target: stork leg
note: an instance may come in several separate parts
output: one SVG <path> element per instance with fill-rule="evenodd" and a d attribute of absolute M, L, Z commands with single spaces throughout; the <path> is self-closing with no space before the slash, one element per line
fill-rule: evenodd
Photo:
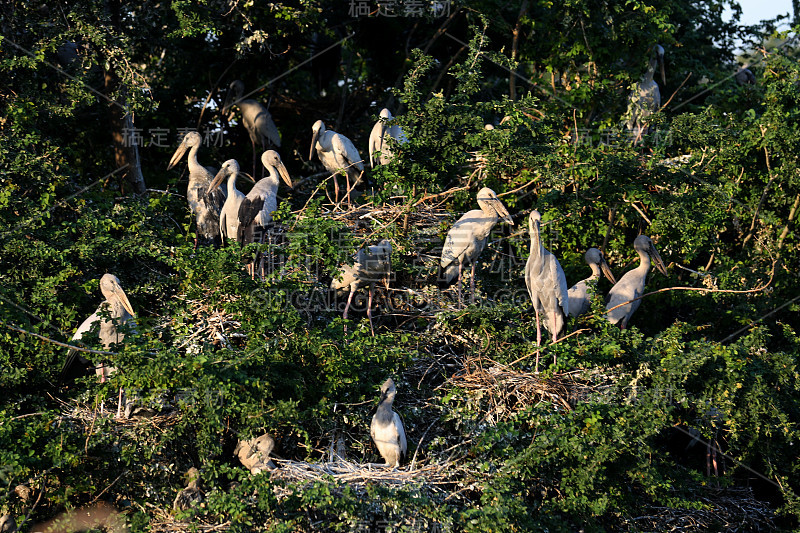
<path fill-rule="evenodd" d="M 122 412 L 122 407 L 124 395 L 123 388 L 121 387 L 120 386 L 117 411 L 116 418 L 121 418 Z"/>
<path fill-rule="evenodd" d="M 371 334 L 373 337 L 375 336 L 372 319 L 372 305 L 373 295 L 375 287 L 374 283 L 370 285 L 368 296 L 368 305 L 367 314 L 369 319 Z"/>
<path fill-rule="evenodd" d="M 351 205 L 351 201 L 350 194 L 351 190 L 349 178 L 349 173 L 346 172 L 345 174 L 347 191 L 346 196 L 348 207 Z"/>
<path fill-rule="evenodd" d="M 475 264 L 474 260 L 471 264 L 471 276 L 470 280 L 471 290 L 471 296 L 470 303 L 474 305 L 475 301 Z"/>
<path fill-rule="evenodd" d="M 337 206 L 339 202 L 339 189 L 337 176 L 336 172 L 333 176 L 334 184 L 334 202 Z"/>
<path fill-rule="evenodd" d="M 557 325 L 556 318 L 556 310 L 555 312 L 554 310 L 552 319 L 553 321 L 553 327 L 555 331 L 556 328 L 556 323 Z M 555 343 L 558 339 L 558 333 L 554 331 L 553 335 L 553 343 Z M 556 364 L 556 357 L 555 350 L 553 355 L 554 361 L 554 368 Z"/>
<path fill-rule="evenodd" d="M 346 321 L 347 319 L 348 311 L 355 291 L 354 291 L 352 287 L 349 292 L 348 297 L 344 311 L 343 315 L 343 319 Z M 346 334 L 347 330 L 347 325 L 345 321 L 344 327 L 344 331 Z"/>
<path fill-rule="evenodd" d="M 255 141 L 251 136 L 251 142 L 253 157 L 253 172 L 252 176 L 255 177 L 256 175 L 257 155 L 256 150 Z M 263 176 L 263 172 L 262 173 L 262 178 Z M 262 170 L 263 171 L 263 167 Z"/>
<path fill-rule="evenodd" d="M 537 338 L 536 362 L 535 363 L 535 373 L 537 374 L 539 373 L 538 368 L 540 354 L 541 338 L 541 327 L 538 310 L 536 305 L 534 302 L 534 308 L 536 320 Z"/>
<path fill-rule="evenodd" d="M 462 301 L 461 289 L 462 275 L 461 277 L 462 270 L 462 266 L 460 260 L 459 260 L 458 264 L 457 287 L 458 304 L 458 308 L 461 309 Z"/>

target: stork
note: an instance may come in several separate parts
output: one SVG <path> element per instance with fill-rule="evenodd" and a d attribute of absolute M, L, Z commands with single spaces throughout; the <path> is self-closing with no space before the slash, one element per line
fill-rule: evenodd
<path fill-rule="evenodd" d="M 187 193 L 187 198 L 190 208 L 196 219 L 197 235 L 195 242 L 195 247 L 202 238 L 205 243 L 217 243 L 220 233 L 219 221 L 220 211 L 225 200 L 225 193 L 221 188 L 208 195 L 209 186 L 214 176 L 213 169 L 203 166 L 198 162 L 197 153 L 202 140 L 201 135 L 195 131 L 190 131 L 185 136 L 170 161 L 167 170 L 174 167 L 188 150 L 189 183 Z"/>
<path fill-rule="evenodd" d="M 592 275 L 571 287 L 568 292 L 569 306 L 569 316 L 576 317 L 586 312 L 590 307 L 596 291 L 596 285 L 601 275 L 605 275 L 608 280 L 612 283 L 616 283 L 614 276 L 607 263 L 601 251 L 596 248 L 590 248 L 586 253 L 584 257 L 586 262 L 592 270 Z"/>
<path fill-rule="evenodd" d="M 238 212 L 238 221 L 237 240 L 242 244 L 247 244 L 255 241 L 256 230 L 258 230 L 258 243 L 263 242 L 266 228 L 272 221 L 272 214 L 277 208 L 277 193 L 281 178 L 291 189 L 292 183 L 289 174 L 278 153 L 273 150 L 267 150 L 262 154 L 261 161 L 268 173 L 267 176 L 257 182 L 241 203 Z M 255 262 L 248 266 L 252 277 L 255 273 Z"/>
<path fill-rule="evenodd" d="M 257 437 L 246 440 L 239 440 L 234 450 L 234 454 L 247 469 L 254 475 L 266 470 L 275 470 L 277 467 L 270 456 L 275 447 L 275 440 L 270 434 L 266 433 Z"/>
<path fill-rule="evenodd" d="M 98 328 L 98 336 L 104 348 L 108 349 L 114 344 L 123 342 L 125 337 L 124 332 L 117 328 L 122 325 L 129 323 L 135 327 L 135 316 L 131 305 L 117 277 L 107 272 L 100 278 L 100 289 L 105 299 L 94 313 L 84 320 L 70 340 L 78 341 L 97 324 Z M 90 363 L 74 349 L 70 349 L 61 371 L 61 382 L 65 381 L 71 371 L 73 366 L 79 363 L 88 364 Z M 93 367 L 102 384 L 116 369 L 103 363 Z M 117 417 L 120 417 L 123 394 L 124 390 L 120 389 Z M 103 312 L 108 312 L 108 319 L 101 316 Z"/>
<path fill-rule="evenodd" d="M 641 303 L 640 297 L 644 294 L 646 278 L 651 266 L 651 261 L 663 275 L 668 276 L 664 263 L 651 239 L 645 235 L 640 235 L 635 240 L 633 246 L 640 259 L 639 266 L 625 273 L 609 292 L 606 299 L 606 308 L 607 312 L 605 316 L 612 324 L 618 324 L 621 329 L 625 329 L 631 317 Z"/>
<path fill-rule="evenodd" d="M 335 290 L 350 290 L 343 315 L 346 320 L 354 293 L 360 286 L 369 285 L 367 313 L 369 320 L 371 333 L 374 337 L 374 331 L 372 319 L 372 301 L 376 283 L 383 282 L 388 290 L 391 267 L 391 260 L 392 244 L 384 238 L 379 244 L 360 249 L 357 254 L 353 266 L 347 265 L 342 267 L 337 277 L 331 282 L 331 288 Z"/>
<path fill-rule="evenodd" d="M 441 255 L 438 279 L 439 286 L 443 288 L 452 284 L 454 279 L 458 285 L 458 299 L 460 305 L 461 299 L 461 280 L 463 267 L 468 264 L 471 266 L 471 303 L 474 303 L 475 281 L 475 266 L 478 258 L 485 247 L 488 236 L 500 217 L 512 226 L 514 224 L 508 212 L 493 190 L 489 188 L 482 188 L 477 195 L 477 203 L 481 209 L 468 211 L 454 224 L 447 235 Z"/>
<path fill-rule="evenodd" d="M 256 143 L 263 153 L 269 142 L 276 147 L 281 148 L 281 139 L 280 134 L 268 110 L 256 100 L 243 98 L 244 88 L 243 81 L 235 80 L 230 85 L 222 111 L 224 117 L 232 107 L 237 106 L 241 111 L 243 124 L 247 130 L 251 141 L 253 156 L 253 175 L 255 175 L 257 159 Z"/>
<path fill-rule="evenodd" d="M 541 346 L 541 329 L 540 314 L 545 327 L 555 342 L 563 329 L 570 305 L 565 275 L 561 266 L 556 257 L 545 248 L 541 241 L 540 230 L 541 216 L 538 210 L 533 210 L 529 216 L 529 228 L 531 239 L 530 254 L 525 266 L 525 279 L 529 294 L 533 303 L 536 318 L 537 334 L 537 347 Z M 534 372 L 538 372 L 539 352 L 537 348 L 536 367 Z"/>
<path fill-rule="evenodd" d="M 650 56 L 648 69 L 640 81 L 635 84 L 629 98 L 629 105 L 626 115 L 628 119 L 626 123 L 627 128 L 635 134 L 635 142 L 639 141 L 642 135 L 647 132 L 647 120 L 650 115 L 658 111 L 661 106 L 661 97 L 658 84 L 653 79 L 656 68 L 660 66 L 662 83 L 666 84 L 664 66 L 664 48 L 656 43 L 653 48 Z"/>
<path fill-rule="evenodd" d="M 363 160 L 351 140 L 343 135 L 326 129 L 322 120 L 317 120 L 312 127 L 312 139 L 309 160 L 313 158 L 315 151 L 326 170 L 332 174 L 334 179 L 334 190 L 335 200 L 338 204 L 339 189 L 337 175 L 341 172 L 345 173 L 347 188 L 347 199 L 350 203 L 351 177 L 353 182 L 352 187 L 359 186 L 364 169 Z"/>
<path fill-rule="evenodd" d="M 368 149 L 371 167 L 375 168 L 376 164 L 386 165 L 392 159 L 393 155 L 390 144 L 387 140 L 387 136 L 393 139 L 400 144 L 408 143 L 408 139 L 401 127 L 396 124 L 391 124 L 393 117 L 391 113 L 387 108 L 381 110 L 379 119 L 374 126 L 370 135 Z M 377 157 L 375 152 L 380 152 Z"/>
<path fill-rule="evenodd" d="M 399 467 L 407 452 L 407 444 L 405 432 L 402 420 L 398 414 L 392 410 L 393 402 L 396 396 L 396 387 L 393 379 L 389 378 L 382 384 L 380 391 L 381 395 L 379 404 L 370 426 L 370 434 L 387 466 Z"/>
<path fill-rule="evenodd" d="M 253 183 L 255 182 L 253 178 L 245 173 L 241 173 L 238 162 L 232 158 L 224 163 L 210 185 L 208 191 L 210 193 L 214 192 L 220 185 L 225 178 L 227 178 L 227 197 L 221 209 L 219 226 L 222 243 L 225 244 L 226 240 L 236 240 L 238 236 L 239 221 L 238 216 L 240 206 L 245 198 L 244 194 L 236 188 L 236 181 L 240 176 L 244 176 Z"/>
<path fill-rule="evenodd" d="M 193 466 L 186 472 L 185 476 L 188 482 L 186 487 L 177 494 L 173 504 L 173 511 L 185 511 L 202 503 L 204 499 L 204 494 L 201 483 L 199 470 Z"/>

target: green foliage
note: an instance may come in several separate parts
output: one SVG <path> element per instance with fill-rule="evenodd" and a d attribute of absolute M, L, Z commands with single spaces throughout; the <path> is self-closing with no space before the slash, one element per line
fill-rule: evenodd
<path fill-rule="evenodd" d="M 740 32 L 721 15 L 730 2 L 589 2 L 508 4 L 485 0 L 462 7 L 448 22 L 355 20 L 333 2 L 266 3 L 182 2 L 132 4 L 85 0 L 63 7 L 15 3 L 13 16 L 4 20 L 0 69 L 6 78 L 0 106 L 0 385 L 0 483 L 0 511 L 22 516 L 31 508 L 12 491 L 20 483 L 42 495 L 31 516 L 40 521 L 104 497 L 126 511 L 135 530 L 154 529 L 171 505 L 187 466 L 201 467 L 207 500 L 178 518 L 229 524 L 233 531 L 373 530 L 504 531 L 634 530 L 632 519 L 659 507 L 681 512 L 714 506 L 712 484 L 732 489 L 750 486 L 776 515 L 771 525 L 791 530 L 800 520 L 797 447 L 800 428 L 800 390 L 797 286 L 800 110 L 799 67 L 790 45 L 765 54 L 755 87 L 731 82 L 733 38 Z M 298 184 L 316 171 L 304 160 L 309 125 L 320 116 L 362 146 L 381 106 L 391 106 L 408 137 L 391 163 L 364 173 L 375 194 L 361 196 L 361 209 L 342 214 L 321 200 L 326 184 L 297 187 L 274 214 L 278 236 L 263 246 L 196 247 L 181 174 L 163 171 L 177 127 L 224 132 L 222 145 L 202 146 L 201 162 L 251 158 L 249 138 L 218 115 L 224 86 L 237 77 L 266 90 L 283 137 L 282 154 Z M 628 330 L 620 331 L 603 318 L 608 283 L 600 279 L 590 314 L 569 320 L 566 339 L 536 347 L 536 326 L 522 277 L 528 251 L 527 214 L 534 208 L 543 213 L 545 246 L 559 258 L 571 283 L 589 276 L 582 257 L 587 248 L 601 245 L 618 278 L 638 261 L 630 243 L 641 232 L 651 236 L 669 265 L 669 277 L 650 273 L 645 297 Z M 278 458 L 318 464 L 341 434 L 355 464 L 378 461 L 368 430 L 380 383 L 393 376 L 418 476 L 408 483 L 349 483 L 332 476 L 303 481 L 246 472 L 231 453 L 238 440 L 270 432 L 278 441 Z M 477 303 L 462 310 L 429 283 L 449 224 L 473 205 L 480 186 L 492 186 L 514 217 L 515 226 L 497 225 L 479 262 Z M 108 384 L 89 376 L 58 384 L 66 349 L 75 327 L 100 303 L 98 278 L 107 271 L 117 274 L 138 316 L 123 342 L 86 358 L 118 368 Z M 359 248 L 383 238 L 393 241 L 393 286 L 375 299 L 376 337 L 370 334 L 359 293 L 346 323 L 328 283 Z M 641 144 L 633 145 L 617 127 L 630 86 L 646 68 L 647 48 L 659 41 L 667 50 L 669 78 L 661 96 L 674 96 Z M 111 151 L 111 108 L 133 111 L 137 128 L 167 128 L 170 146 L 141 145 L 141 168 L 152 191 L 129 197 Z M 159 412 L 158 418 L 118 422 L 111 417 L 121 387 L 136 406 Z M 268 258 L 266 279 L 251 279 L 241 267 L 260 252 Z M 716 480 L 705 469 L 706 441 L 724 455 Z M 104 349 L 94 331 L 80 341 L 88 349 Z M 385 42 L 410 43 L 386 53 Z M 329 46 L 329 56 L 303 62 Z"/>

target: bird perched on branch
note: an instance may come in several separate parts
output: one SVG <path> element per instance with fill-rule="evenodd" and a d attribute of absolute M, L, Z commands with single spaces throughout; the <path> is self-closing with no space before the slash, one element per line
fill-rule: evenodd
<path fill-rule="evenodd" d="M 134 313 L 131 305 L 117 277 L 107 272 L 100 278 L 100 289 L 105 299 L 93 314 L 83 321 L 71 339 L 71 341 L 78 341 L 97 324 L 99 338 L 104 348 L 108 349 L 114 344 L 123 342 L 125 335 L 118 327 L 129 322 L 135 327 Z M 89 363 L 77 350 L 71 349 L 68 354 L 62 369 L 62 381 L 76 363 Z M 115 369 L 102 363 L 94 366 L 95 371 L 101 382 L 105 382 Z M 108 313 L 108 319 L 100 316 L 104 311 Z"/>
<path fill-rule="evenodd" d="M 267 228 L 272 222 L 273 212 L 278 208 L 277 195 L 281 178 L 291 189 L 292 185 L 291 178 L 278 153 L 273 150 L 267 150 L 262 155 L 261 162 L 268 172 L 267 176 L 257 182 L 240 204 L 237 217 L 238 221 L 237 238 L 240 244 L 245 244 L 264 241 Z M 259 256 L 249 267 L 251 276 L 254 276 L 256 265 L 259 261 Z"/>
<path fill-rule="evenodd" d="M 447 287 L 455 280 L 458 285 L 458 299 L 460 305 L 461 299 L 461 280 L 463 266 L 471 265 L 471 302 L 474 303 L 475 280 L 475 265 L 479 256 L 485 247 L 488 236 L 500 217 L 512 226 L 514 224 L 508 212 L 493 190 L 489 188 L 482 188 L 477 195 L 477 203 L 481 209 L 468 211 L 454 224 L 447 235 L 441 255 L 438 282 L 441 288 Z"/>
<path fill-rule="evenodd" d="M 232 159 L 225 162 L 209 186 L 208 192 L 213 193 L 227 177 L 227 196 L 220 213 L 220 236 L 224 245 L 226 241 L 237 240 L 238 234 L 239 220 L 238 216 L 240 207 L 245 198 L 244 194 L 236 188 L 236 180 L 242 176 L 254 183 L 254 179 L 250 176 L 241 172 L 237 160 Z"/>
<path fill-rule="evenodd" d="M 231 107 L 238 107 L 242 114 L 242 122 L 248 132 L 251 142 L 253 154 L 253 176 L 256 172 L 257 156 L 256 144 L 262 153 L 266 149 L 268 144 L 281 148 L 280 134 L 268 110 L 256 100 L 243 97 L 244 91 L 243 81 L 235 80 L 230 85 L 222 111 L 223 116 L 227 116 Z"/>
<path fill-rule="evenodd" d="M 398 414 L 392 410 L 393 403 L 397 391 L 393 380 L 389 377 L 382 385 L 380 390 L 381 394 L 379 404 L 370 426 L 370 434 L 387 466 L 399 467 L 407 452 L 407 444 L 405 432 L 402 420 Z"/>
<path fill-rule="evenodd" d="M 618 324 L 622 330 L 626 328 L 629 320 L 641 303 L 641 297 L 644 293 L 646 278 L 651 266 L 651 261 L 661 273 L 667 276 L 666 268 L 654 244 L 648 236 L 640 235 L 634 240 L 634 248 L 639 256 L 640 260 L 639 266 L 625 273 L 609 292 L 606 299 L 606 318 L 613 324 Z"/>
<path fill-rule="evenodd" d="M 209 167 L 204 167 L 198 162 L 197 153 L 203 139 L 198 132 L 192 131 L 187 133 L 170 161 L 167 170 L 174 167 L 188 150 L 189 183 L 187 193 L 187 199 L 191 210 L 196 220 L 197 231 L 196 246 L 200 241 L 204 244 L 218 244 L 220 231 L 219 224 L 220 211 L 225 201 L 225 192 L 219 189 L 208 195 L 208 190 L 214 175 L 214 170 Z"/>
<path fill-rule="evenodd" d="M 343 135 L 326 129 L 323 120 L 317 120 L 312 127 L 312 138 L 309 161 L 313 158 L 315 152 L 327 171 L 334 176 L 335 200 L 338 204 L 339 190 L 337 175 L 341 172 L 345 172 L 347 188 L 346 196 L 349 204 L 351 189 L 360 184 L 364 169 L 363 160 L 351 140 Z"/>
<path fill-rule="evenodd" d="M 586 262 L 592 270 L 592 275 L 571 287 L 568 292 L 569 306 L 569 316 L 576 317 L 586 312 L 590 307 L 596 291 L 596 284 L 602 273 L 613 285 L 616 281 L 601 251 L 596 248 L 590 248 L 586 253 L 584 257 Z"/>
<path fill-rule="evenodd" d="M 540 228 L 541 216 L 538 210 L 533 210 L 529 216 L 529 229 L 531 237 L 530 254 L 525 266 L 525 281 L 533 304 L 536 317 L 537 335 L 537 346 L 541 346 L 541 320 L 555 342 L 564 328 L 566 318 L 569 313 L 569 302 L 566 278 L 562 268 L 556 257 L 545 248 L 541 241 Z M 539 353 L 537 349 L 536 366 L 536 372 L 538 372 Z"/>
<path fill-rule="evenodd" d="M 387 108 L 381 110 L 379 119 L 374 126 L 370 134 L 368 150 L 370 159 L 370 164 L 373 169 L 378 164 L 385 165 L 392 159 L 393 155 L 388 138 L 394 139 L 397 143 L 403 144 L 409 141 L 401 127 L 396 124 L 391 124 L 393 117 L 391 113 Z"/>
<path fill-rule="evenodd" d="M 70 341 L 78 341 L 97 324 L 99 338 L 104 348 L 108 350 L 113 344 L 124 342 L 125 334 L 119 327 L 125 323 L 135 327 L 134 313 L 131 305 L 116 276 L 109 273 L 102 275 L 100 281 L 100 289 L 105 299 L 94 313 L 87 318 L 79 327 Z M 61 372 L 61 382 L 65 382 L 74 371 L 74 367 L 80 363 L 90 364 L 76 349 L 70 349 Z M 105 382 L 116 369 L 103 363 L 93 366 L 101 382 Z M 124 390 L 120 389 L 117 417 L 121 415 Z M 107 319 L 101 316 L 104 312 L 109 314 Z"/>
<path fill-rule="evenodd" d="M 372 319 L 372 301 L 376 283 L 383 282 L 388 290 L 391 268 L 391 260 L 392 244 L 384 238 L 379 244 L 360 249 L 356 255 L 353 266 L 344 265 L 337 276 L 331 283 L 331 289 L 338 290 L 350 290 L 342 318 L 346 320 L 354 293 L 360 286 L 369 285 L 367 313 L 369 320 L 371 333 L 374 337 L 374 331 Z"/>
<path fill-rule="evenodd" d="M 652 49 L 649 61 L 648 69 L 640 81 L 635 84 L 629 98 L 629 105 L 626 115 L 628 119 L 626 123 L 627 128 L 634 134 L 635 142 L 638 142 L 648 129 L 647 121 L 648 117 L 659 110 L 661 106 L 661 98 L 659 86 L 653 79 L 657 67 L 660 67 L 662 82 L 666 85 L 664 65 L 664 48 L 656 43 Z"/>

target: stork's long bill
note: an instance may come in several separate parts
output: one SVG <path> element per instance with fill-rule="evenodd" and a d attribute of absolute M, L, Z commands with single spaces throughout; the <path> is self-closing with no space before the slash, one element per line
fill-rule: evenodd
<path fill-rule="evenodd" d="M 659 253 L 655 247 L 655 245 L 651 242 L 649 246 L 649 254 L 654 265 L 664 276 L 668 276 L 665 265 Z"/>
<path fill-rule="evenodd" d="M 604 257 L 602 255 L 601 258 L 600 267 L 602 272 L 611 283 L 615 284 L 617 280 L 616 280 L 614 275 Z"/>
<path fill-rule="evenodd" d="M 280 161 L 277 167 L 279 173 L 281 177 L 290 188 L 294 188 L 288 171 L 282 161 Z"/>
<path fill-rule="evenodd" d="M 319 130 L 315 129 L 313 132 L 310 151 L 309 158 L 309 162 L 313 157 L 316 143 L 319 136 Z"/>
<path fill-rule="evenodd" d="M 175 166 L 181 159 L 189 147 L 185 142 L 181 142 L 181 143 L 172 157 L 168 165 L 167 170 L 169 170 Z"/>
<path fill-rule="evenodd" d="M 124 309 L 133 317 L 135 317 L 135 314 L 131 305 L 122 287 L 115 283 L 113 290 L 113 295 L 119 299 Z"/>

